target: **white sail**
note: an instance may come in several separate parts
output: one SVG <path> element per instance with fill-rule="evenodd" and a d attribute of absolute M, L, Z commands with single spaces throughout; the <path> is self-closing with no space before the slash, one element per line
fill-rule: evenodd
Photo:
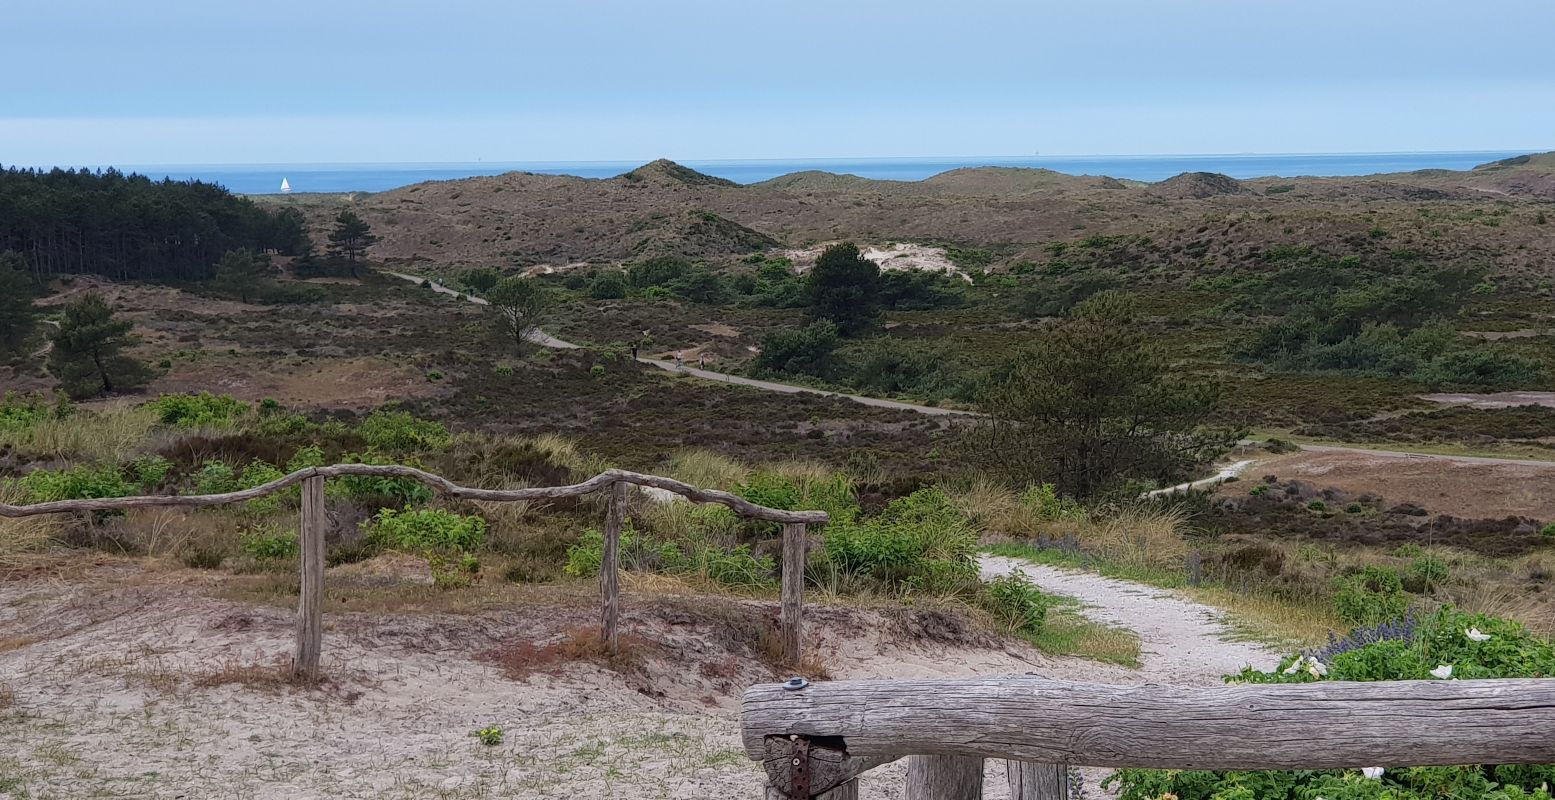
<path fill-rule="evenodd" d="M 283 193 L 288 193 L 292 190 L 287 179 L 283 177 L 281 182 L 280 191 Z"/>

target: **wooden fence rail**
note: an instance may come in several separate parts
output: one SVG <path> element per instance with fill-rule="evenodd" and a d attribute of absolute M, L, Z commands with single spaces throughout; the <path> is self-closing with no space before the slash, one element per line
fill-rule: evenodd
<path fill-rule="evenodd" d="M 410 478 L 428 486 L 445 497 L 484 502 L 529 501 L 583 496 L 608 489 L 609 493 L 601 569 L 601 635 L 613 651 L 619 641 L 619 540 L 625 516 L 629 485 L 651 487 L 675 493 L 697 503 L 720 503 L 743 517 L 784 524 L 784 560 L 781 621 L 785 659 L 796 666 L 802 660 L 800 626 L 802 611 L 804 553 L 807 525 L 825 524 L 829 517 L 825 511 L 790 511 L 759 506 L 731 493 L 698 487 L 666 477 L 612 469 L 574 485 L 501 490 L 464 487 L 423 470 L 397 465 L 340 464 L 299 470 L 260 486 L 241 491 L 208 495 L 159 495 L 69 500 L 23 505 L 0 504 L 0 517 L 16 518 L 48 514 L 111 511 L 155 507 L 209 507 L 251 501 L 302 485 L 299 527 L 300 582 L 293 673 L 301 677 L 317 677 L 322 649 L 326 521 L 324 506 L 324 485 L 327 478 L 350 476 Z"/>
<path fill-rule="evenodd" d="M 984 758 L 1005 759 L 1014 800 L 1050 800 L 1069 796 L 1064 774 L 1069 766 L 1138 767 L 1227 770 L 1330 769 L 1476 764 L 1555 764 L 1555 679 L 1533 679 L 1236 685 L 1204 688 L 1099 685 L 1017 677 L 1001 679 L 885 681 L 820 683 L 796 689 L 780 685 L 758 685 L 745 692 L 742 705 L 742 737 L 747 754 L 767 767 L 770 797 L 838 800 L 856 796 L 858 775 L 884 763 L 909 756 L 908 800 L 963 800 L 980 796 Z"/>

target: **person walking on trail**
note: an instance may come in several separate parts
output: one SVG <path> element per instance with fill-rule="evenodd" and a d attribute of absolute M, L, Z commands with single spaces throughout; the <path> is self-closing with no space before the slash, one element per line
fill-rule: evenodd
<path fill-rule="evenodd" d="M 683 369 L 683 351 L 677 350 L 675 358 L 676 360 L 676 369 Z"/>
<path fill-rule="evenodd" d="M 698 357 L 699 361 L 699 368 L 704 369 L 706 368 L 706 353 L 700 353 Z"/>
<path fill-rule="evenodd" d="M 631 356 L 633 361 L 637 361 L 639 358 L 639 344 L 635 343 L 631 346 Z"/>

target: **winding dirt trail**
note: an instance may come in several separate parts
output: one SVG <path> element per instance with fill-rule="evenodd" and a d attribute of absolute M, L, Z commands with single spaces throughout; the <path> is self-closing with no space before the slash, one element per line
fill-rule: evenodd
<path fill-rule="evenodd" d="M 1263 670 L 1275 668 L 1282 654 L 1260 644 L 1231 640 L 1231 630 L 1224 621 L 1221 610 L 1176 596 L 1173 592 L 1141 584 L 999 556 L 985 555 L 978 560 L 984 579 L 1020 572 L 1045 591 L 1075 598 L 1082 603 L 1081 613 L 1099 622 L 1132 630 L 1139 635 L 1141 650 L 1141 674 L 1148 682 L 1183 685 L 1218 685 L 1222 676 L 1250 665 Z"/>

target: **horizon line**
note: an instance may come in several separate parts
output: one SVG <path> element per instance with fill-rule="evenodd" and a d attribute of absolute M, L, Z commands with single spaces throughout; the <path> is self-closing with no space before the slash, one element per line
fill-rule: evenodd
<path fill-rule="evenodd" d="M 7 164 L 8 168 L 63 169 L 241 167 L 323 167 L 334 166 L 367 167 L 469 165 L 477 164 L 547 166 L 604 165 L 643 165 L 660 159 L 682 164 L 776 164 L 796 162 L 821 162 L 852 163 L 874 161 L 943 161 L 994 160 L 1007 161 L 1045 159 L 1063 160 L 1120 159 L 1264 158 L 1271 157 L 1444 155 L 1466 155 L 1507 153 L 1534 154 L 1551 152 L 1555 147 L 1541 148 L 1493 148 L 1462 150 L 1420 150 L 1265 152 L 1247 151 L 1236 153 L 1123 153 L 996 155 L 868 156 L 729 158 L 691 158 L 679 159 L 662 156 L 644 159 L 637 158 L 561 160 L 533 160 L 367 161 L 217 162 L 105 163 L 68 165 L 64 163 L 44 164 Z"/>

